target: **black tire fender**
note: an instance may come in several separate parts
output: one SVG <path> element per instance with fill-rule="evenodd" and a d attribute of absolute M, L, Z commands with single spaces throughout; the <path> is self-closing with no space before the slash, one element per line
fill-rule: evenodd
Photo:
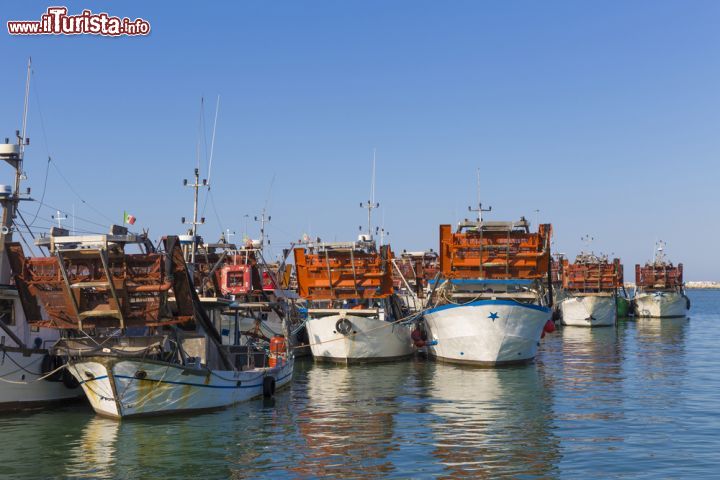
<path fill-rule="evenodd" d="M 74 389 L 79 387 L 80 383 L 72 374 L 67 367 L 62 372 L 62 382 L 66 388 L 70 389 Z"/>
<path fill-rule="evenodd" d="M 343 317 L 336 322 L 335 327 L 337 332 L 343 335 L 348 335 L 352 331 L 353 325 L 348 319 Z"/>
<path fill-rule="evenodd" d="M 55 370 L 65 364 L 64 360 L 60 357 L 55 355 L 45 354 L 42 360 L 41 365 L 41 371 L 43 376 L 54 370 Z M 47 381 L 56 382 L 62 381 L 64 369 L 56 371 L 44 379 Z"/>
<path fill-rule="evenodd" d="M 274 378 L 269 376 L 263 378 L 263 397 L 269 398 L 275 395 L 276 382 Z"/>

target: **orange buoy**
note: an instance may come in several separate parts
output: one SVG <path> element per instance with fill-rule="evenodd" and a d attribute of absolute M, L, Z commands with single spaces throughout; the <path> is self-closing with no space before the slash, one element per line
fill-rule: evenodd
<path fill-rule="evenodd" d="M 272 337 L 270 341 L 270 351 L 268 363 L 269 367 L 273 367 L 280 366 L 284 365 L 287 357 L 286 342 L 285 337 L 281 335 L 277 335 Z"/>

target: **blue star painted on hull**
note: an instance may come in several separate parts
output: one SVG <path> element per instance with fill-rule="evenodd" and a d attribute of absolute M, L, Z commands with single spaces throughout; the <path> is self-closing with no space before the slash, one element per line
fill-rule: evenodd
<path fill-rule="evenodd" d="M 491 312 L 488 318 L 493 320 L 493 321 L 498 318 L 499 318 L 499 316 L 497 312 Z"/>

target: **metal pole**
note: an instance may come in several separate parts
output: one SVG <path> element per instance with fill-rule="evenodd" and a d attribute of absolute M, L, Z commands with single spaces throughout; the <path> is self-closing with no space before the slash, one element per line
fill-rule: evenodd
<path fill-rule="evenodd" d="M 24 104 L 23 116 L 22 125 L 22 142 L 20 147 L 21 153 L 21 159 L 24 152 L 24 146 L 26 135 L 27 117 L 29 93 L 31 70 L 31 57 L 29 57 L 28 62 L 27 69 L 26 82 Z M 19 181 L 16 184 L 16 192 L 19 187 Z"/>
<path fill-rule="evenodd" d="M 195 181 L 193 186 L 194 190 L 194 209 L 193 218 L 192 233 L 193 237 L 192 241 L 191 262 L 194 266 L 197 246 L 197 234 L 196 236 L 197 228 L 198 202 L 199 182 L 199 169 L 195 168 Z"/>

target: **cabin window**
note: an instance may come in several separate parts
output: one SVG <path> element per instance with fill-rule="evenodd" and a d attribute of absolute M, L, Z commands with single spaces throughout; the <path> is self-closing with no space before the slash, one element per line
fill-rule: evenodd
<path fill-rule="evenodd" d="M 14 301 L 11 299 L 0 299 L 0 321 L 3 321 L 6 325 L 11 326 L 15 326 L 14 307 L 13 309 Z"/>
<path fill-rule="evenodd" d="M 227 281 L 227 287 L 231 288 L 234 287 L 240 287 L 244 286 L 244 272 L 232 272 L 228 274 Z"/>

